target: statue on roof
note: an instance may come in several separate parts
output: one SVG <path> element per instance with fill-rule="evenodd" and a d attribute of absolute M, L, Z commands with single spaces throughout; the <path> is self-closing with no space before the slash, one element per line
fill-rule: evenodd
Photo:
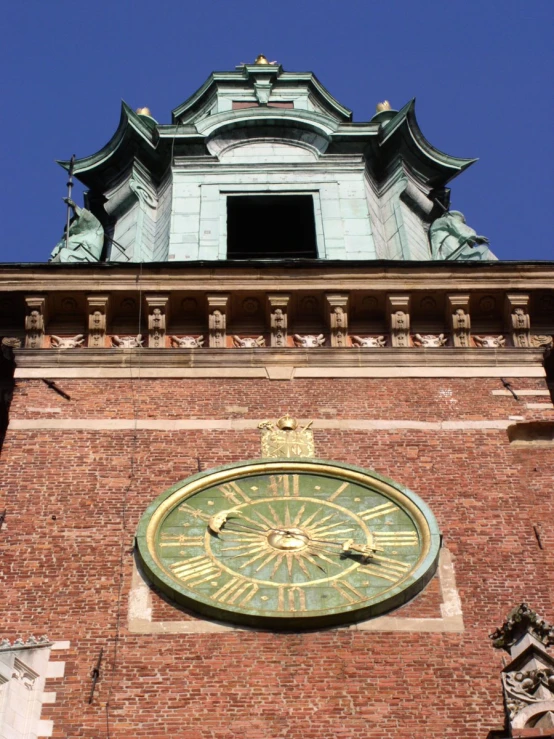
<path fill-rule="evenodd" d="M 435 220 L 431 225 L 429 231 L 432 259 L 437 260 L 485 260 L 491 258 L 487 245 L 489 241 L 486 237 L 478 235 L 476 231 L 467 225 L 463 213 L 456 211 L 446 211 L 443 215 Z"/>
<path fill-rule="evenodd" d="M 63 199 L 72 210 L 74 214 L 71 220 L 68 231 L 57 244 L 52 251 L 49 261 L 59 263 L 94 262 L 100 259 L 104 241 L 104 230 L 102 224 L 88 209 L 79 207 L 69 197 Z"/>

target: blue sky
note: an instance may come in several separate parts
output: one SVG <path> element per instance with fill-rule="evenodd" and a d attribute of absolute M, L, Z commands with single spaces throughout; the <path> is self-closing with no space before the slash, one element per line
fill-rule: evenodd
<path fill-rule="evenodd" d="M 397 109 L 415 95 L 421 130 L 433 145 L 454 156 L 477 157 L 481 160 L 452 183 L 452 207 L 464 211 L 469 225 L 490 238 L 492 250 L 502 259 L 554 259 L 552 232 L 553 170 L 552 94 L 554 1 L 550 0 L 379 0 L 305 0 L 270 2 L 263 0 L 205 0 L 201 3 L 133 0 L 96 0 L 88 3 L 65 0 L 29 0 L 4 4 L 4 31 L 0 55 L 3 73 L 1 135 L 3 164 L 0 177 L 3 220 L 0 261 L 45 261 L 61 234 L 65 220 L 66 176 L 53 160 L 90 155 L 106 144 L 118 125 L 121 98 L 134 107 L 147 105 L 159 122 L 170 122 L 170 111 L 195 91 L 213 70 L 227 70 L 262 53 L 280 62 L 286 70 L 311 70 L 339 101 L 354 110 L 354 121 L 369 120 L 378 101 L 387 98 Z"/>

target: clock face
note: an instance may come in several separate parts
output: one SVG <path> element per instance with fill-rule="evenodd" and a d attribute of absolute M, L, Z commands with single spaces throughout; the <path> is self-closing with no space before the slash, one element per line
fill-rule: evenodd
<path fill-rule="evenodd" d="M 378 475 L 357 468 L 321 460 L 298 460 L 285 459 L 247 462 L 202 473 L 175 485 L 149 506 L 138 528 L 137 544 L 146 575 L 175 600 L 192 609 L 218 619 L 259 626 L 283 628 L 308 628 L 355 621 L 383 613 L 406 602 L 425 586 L 436 569 L 440 538 L 435 519 L 425 504 L 415 494 Z"/>

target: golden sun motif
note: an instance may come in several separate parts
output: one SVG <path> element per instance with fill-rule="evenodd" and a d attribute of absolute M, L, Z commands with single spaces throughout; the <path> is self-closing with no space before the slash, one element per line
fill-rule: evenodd
<path fill-rule="evenodd" d="M 309 580 L 312 576 L 309 565 L 324 573 L 328 573 L 328 566 L 341 568 L 341 558 L 346 554 L 355 554 L 368 558 L 378 551 L 373 542 L 373 536 L 369 535 L 370 541 L 363 544 L 354 544 L 352 539 L 343 539 L 347 535 L 357 531 L 335 511 L 329 512 L 329 508 L 322 506 L 306 515 L 307 502 L 303 504 L 294 516 L 286 502 L 281 512 L 277 512 L 275 504 L 268 503 L 266 510 L 268 517 L 254 508 L 249 516 L 235 509 L 220 512 L 209 520 L 209 530 L 222 542 L 221 555 L 225 560 L 240 560 L 234 566 L 239 573 L 249 567 L 252 577 L 270 565 L 269 579 L 286 574 L 290 580 L 298 569 Z"/>

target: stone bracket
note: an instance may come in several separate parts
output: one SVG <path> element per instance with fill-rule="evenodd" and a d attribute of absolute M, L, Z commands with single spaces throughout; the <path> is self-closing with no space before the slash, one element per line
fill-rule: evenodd
<path fill-rule="evenodd" d="M 386 305 L 387 319 L 389 324 L 391 337 L 391 345 L 394 347 L 410 347 L 410 308 L 411 296 L 408 294 L 388 294 L 386 297 Z"/>
<path fill-rule="evenodd" d="M 349 293 L 344 294 L 328 293 L 325 296 L 329 311 L 328 315 L 328 319 L 331 335 L 331 347 L 346 347 L 348 339 L 348 309 Z"/>
<path fill-rule="evenodd" d="M 109 302 L 109 295 L 87 295 L 88 317 L 88 347 L 93 348 L 103 348 L 105 345 L 105 340 L 107 328 L 107 314 Z"/>
<path fill-rule="evenodd" d="M 452 332 L 452 343 L 454 347 L 471 347 L 471 319 L 469 309 L 470 298 L 469 293 L 465 294 L 459 294 L 447 295 L 446 304 L 447 317 L 446 322 Z"/>
<path fill-rule="evenodd" d="M 505 296 L 505 318 L 506 330 L 511 336 L 513 345 L 519 347 L 526 347 L 531 346 L 529 305 L 531 297 L 527 294 L 517 294 L 507 293 Z"/>
<path fill-rule="evenodd" d="M 227 309 L 229 298 L 229 294 L 216 294 L 207 296 L 208 309 L 209 313 L 209 348 L 224 348 L 226 344 Z"/>
<path fill-rule="evenodd" d="M 45 295 L 27 295 L 25 298 L 26 309 L 25 324 L 25 330 L 26 334 L 25 341 L 25 347 L 29 349 L 37 349 L 42 348 L 44 336 L 46 320 L 47 300 Z"/>
<path fill-rule="evenodd" d="M 271 339 L 270 344 L 273 347 L 287 347 L 288 323 L 288 306 L 290 299 L 290 294 L 269 294 L 267 298 L 270 314 Z"/>
<path fill-rule="evenodd" d="M 145 296 L 148 312 L 148 348 L 161 348 L 165 347 L 165 340 L 168 316 L 169 299 L 169 295 L 161 295 L 151 294 Z"/>

